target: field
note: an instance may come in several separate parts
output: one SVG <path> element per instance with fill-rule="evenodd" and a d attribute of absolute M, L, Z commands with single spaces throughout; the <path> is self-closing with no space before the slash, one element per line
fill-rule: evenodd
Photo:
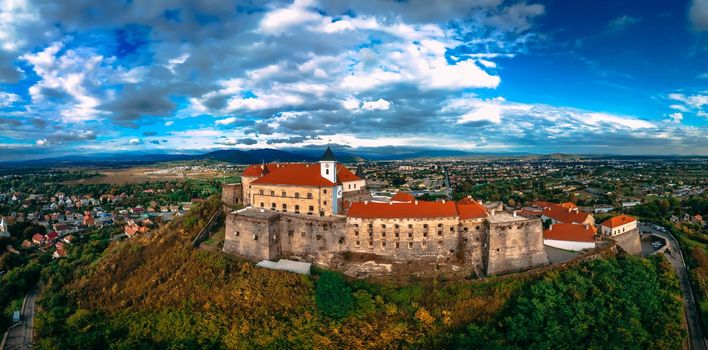
<path fill-rule="evenodd" d="M 191 166 L 174 166 L 172 167 L 136 167 L 117 169 L 100 169 L 96 170 L 100 175 L 95 177 L 65 181 L 61 184 L 71 185 L 80 184 L 108 184 L 115 185 L 136 184 L 149 182 L 168 181 L 182 181 L 190 179 L 202 180 L 225 179 L 225 182 L 238 182 L 238 178 L 231 174 L 224 175 L 224 171 L 215 169 L 211 167 Z"/>

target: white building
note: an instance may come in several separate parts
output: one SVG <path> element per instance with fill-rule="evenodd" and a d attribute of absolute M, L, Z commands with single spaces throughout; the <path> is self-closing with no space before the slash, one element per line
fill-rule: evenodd
<path fill-rule="evenodd" d="M 637 228 L 637 222 L 636 218 L 624 214 L 609 219 L 605 221 L 601 224 L 601 232 L 603 235 L 614 236 L 633 230 Z"/>
<path fill-rule="evenodd" d="M 551 225 L 549 229 L 544 231 L 544 245 L 566 250 L 578 251 L 595 248 L 595 231 L 594 227 L 588 224 L 569 224 L 559 223 Z"/>

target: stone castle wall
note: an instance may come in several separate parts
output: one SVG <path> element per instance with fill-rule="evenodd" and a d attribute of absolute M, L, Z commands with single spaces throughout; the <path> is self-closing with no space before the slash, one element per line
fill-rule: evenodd
<path fill-rule="evenodd" d="M 487 258 L 486 271 L 487 275 L 493 275 L 524 270 L 532 267 L 544 265 L 549 263 L 543 244 L 542 225 L 540 220 L 526 218 L 519 216 L 513 216 L 507 213 L 500 213 L 490 218 L 487 239 Z"/>
<path fill-rule="evenodd" d="M 222 196 L 221 198 L 222 204 L 229 208 L 234 208 L 238 205 L 243 204 L 242 199 L 243 198 L 242 185 L 239 183 L 235 184 L 226 184 L 222 185 Z"/>
<path fill-rule="evenodd" d="M 474 271 L 486 271 L 490 275 L 517 271 L 548 264 L 543 247 L 541 220 L 518 217 L 509 223 L 501 213 L 489 219 L 460 220 L 456 217 L 429 219 L 366 219 L 340 216 L 322 217 L 280 212 L 257 208 L 247 208 L 227 215 L 224 252 L 239 255 L 254 261 L 288 258 L 309 261 L 325 267 L 338 268 L 343 256 L 349 253 L 381 258 L 390 263 L 404 263 L 414 261 L 428 261 L 437 264 L 450 264 Z"/>
<path fill-rule="evenodd" d="M 611 237 L 617 244 L 623 250 L 629 254 L 633 255 L 637 255 L 642 252 L 641 241 L 639 230 L 635 228 L 629 231 Z"/>

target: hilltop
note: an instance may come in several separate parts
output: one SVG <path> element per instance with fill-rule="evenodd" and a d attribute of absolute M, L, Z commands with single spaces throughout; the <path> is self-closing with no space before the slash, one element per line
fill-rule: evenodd
<path fill-rule="evenodd" d="M 61 348 L 103 349 L 108 348 L 303 348 L 525 348 L 534 343 L 544 347 L 568 347 L 580 343 L 603 347 L 654 347 L 677 348 L 684 336 L 681 326 L 681 301 L 677 281 L 666 261 L 660 258 L 648 260 L 621 256 L 615 259 L 598 259 L 564 271 L 556 271 L 540 277 L 521 276 L 477 281 L 416 283 L 401 286 L 346 280 L 336 273 L 318 270 L 311 277 L 257 268 L 250 263 L 209 251 L 191 248 L 191 241 L 219 204 L 218 198 L 212 197 L 206 202 L 196 206 L 186 215 L 146 235 L 123 242 L 114 242 L 85 273 L 68 278 L 63 270 L 43 276 L 46 286 L 40 302 L 43 311 L 37 318 L 38 349 Z"/>

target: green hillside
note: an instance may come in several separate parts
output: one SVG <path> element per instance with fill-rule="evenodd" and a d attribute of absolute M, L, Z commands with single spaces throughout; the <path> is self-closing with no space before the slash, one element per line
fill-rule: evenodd
<path fill-rule="evenodd" d="M 517 349 L 534 348 L 678 348 L 685 335 L 681 327 L 682 311 L 677 281 L 666 261 L 659 258 L 650 260 L 630 257 L 594 261 L 559 272 L 553 272 L 536 279 L 516 278 L 448 283 L 433 282 L 401 286 L 372 284 L 364 281 L 348 281 L 334 272 L 318 271 L 311 277 L 257 268 L 250 263 L 216 253 L 191 249 L 191 240 L 219 203 L 214 196 L 182 218 L 166 225 L 148 236 L 112 244 L 90 268 L 71 273 L 60 269 L 43 272 L 45 289 L 40 302 L 42 310 L 35 323 L 40 340 L 36 347 L 41 349 L 258 349 L 473 348 Z"/>

